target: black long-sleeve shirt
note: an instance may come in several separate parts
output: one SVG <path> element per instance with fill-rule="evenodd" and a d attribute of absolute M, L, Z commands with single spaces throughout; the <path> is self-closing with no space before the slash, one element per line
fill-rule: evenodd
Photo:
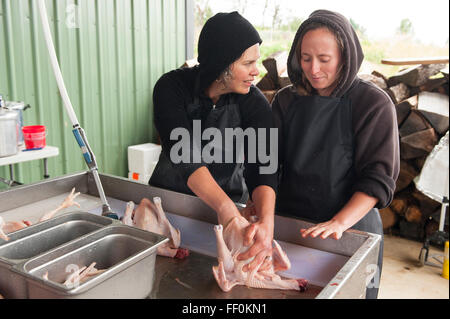
<path fill-rule="evenodd" d="M 192 134 L 193 124 L 187 113 L 187 107 L 194 102 L 195 95 L 199 97 L 203 118 L 207 115 L 214 105 L 213 101 L 202 92 L 196 92 L 195 84 L 198 76 L 198 67 L 173 70 L 163 75 L 156 83 L 153 94 L 154 110 L 154 122 L 161 139 L 162 151 L 169 157 L 171 147 L 179 141 L 169 139 L 171 132 L 176 128 L 184 128 Z M 266 135 L 266 149 L 268 154 L 270 140 L 269 135 L 270 129 L 275 127 L 269 103 L 257 87 L 251 86 L 249 93 L 244 95 L 231 93 L 222 95 L 214 107 L 219 107 L 229 102 L 229 97 L 233 95 L 234 101 L 239 107 L 243 131 L 249 128 L 255 129 L 257 141 L 261 138 L 258 129 L 265 129 Z M 256 163 L 248 163 L 248 147 L 244 148 L 244 176 L 250 197 L 255 188 L 261 185 L 267 185 L 277 191 L 277 174 L 261 174 L 260 167 L 267 167 L 270 163 L 262 163 L 256 155 Z M 203 166 L 209 167 L 203 160 L 199 163 L 173 163 L 173 168 L 178 170 L 184 178 L 186 183 L 188 178 L 194 171 Z M 212 174 L 216 180 L 225 177 Z M 202 134 L 205 127 L 202 119 Z M 278 154 L 274 154 L 276 161 Z"/>

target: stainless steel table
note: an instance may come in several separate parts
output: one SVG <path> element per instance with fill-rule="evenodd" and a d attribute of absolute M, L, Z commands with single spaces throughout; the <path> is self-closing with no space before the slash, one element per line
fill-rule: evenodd
<path fill-rule="evenodd" d="M 109 197 L 113 210 L 130 200 L 138 204 L 143 197 L 151 199 L 156 196 L 161 197 L 164 209 L 181 232 L 182 246 L 187 245 L 192 254 L 185 260 L 179 260 L 157 256 L 154 289 L 148 298 L 179 298 L 186 299 L 207 298 L 316 298 L 320 299 L 345 298 L 364 298 L 370 272 L 377 263 L 378 253 L 381 236 L 369 233 L 351 230 L 345 232 L 340 240 L 312 238 L 302 238 L 299 234 L 299 229 L 313 225 L 304 221 L 286 216 L 275 216 L 274 238 L 291 248 L 288 254 L 293 265 L 291 270 L 297 273 L 320 266 L 319 276 L 323 273 L 327 277 L 317 279 L 317 284 L 311 285 L 306 293 L 291 291 L 256 289 L 239 286 L 226 293 L 222 292 L 213 278 L 211 267 L 218 264 L 214 255 L 214 240 L 211 242 L 212 226 L 217 223 L 216 214 L 197 197 L 174 192 L 134 182 L 121 177 L 101 174 L 100 177 L 107 197 Z M 81 208 L 96 213 L 101 213 L 101 204 L 93 178 L 88 171 L 50 179 L 28 185 L 19 186 L 0 192 L 0 216 L 9 219 L 16 216 L 19 221 L 25 214 L 33 214 L 32 207 L 36 206 L 35 212 L 55 208 L 46 206 L 54 206 L 74 187 L 84 195 L 86 200 Z M 314 258 L 324 254 L 334 256 L 344 262 L 339 267 L 333 268 L 331 264 L 314 264 Z M 303 259 L 301 265 L 292 256 L 301 251 L 312 251 L 317 253 L 310 256 L 302 255 Z M 197 249 L 195 242 L 196 238 L 210 243 L 209 251 Z M 198 231 L 201 224 L 211 231 Z M 184 223 L 179 223 L 183 219 L 188 221 Z"/>

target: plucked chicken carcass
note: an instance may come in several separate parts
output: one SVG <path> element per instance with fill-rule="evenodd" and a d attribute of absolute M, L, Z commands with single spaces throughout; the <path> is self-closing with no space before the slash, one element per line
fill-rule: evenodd
<path fill-rule="evenodd" d="M 1 216 L 0 219 L 0 238 L 6 240 L 10 240 L 6 234 L 19 230 L 26 227 L 30 226 L 32 223 L 28 221 L 9 221 L 5 222 Z M 73 188 L 71 192 L 57 208 L 49 212 L 44 214 L 38 221 L 41 222 L 52 218 L 55 214 L 61 210 L 75 205 L 80 208 L 80 205 L 73 200 L 80 194 L 79 192 L 75 193 L 75 188 Z"/>
<path fill-rule="evenodd" d="M 135 204 L 131 201 L 127 203 L 127 207 L 122 222 L 126 225 L 135 227 L 161 235 L 168 237 L 169 241 L 157 248 L 157 254 L 161 256 L 167 256 L 167 257 L 183 259 L 189 255 L 189 251 L 187 249 L 179 248 L 181 241 L 180 231 L 172 226 L 164 213 L 161 202 L 161 198 L 157 197 L 153 197 L 153 204 L 148 198 L 143 198 L 137 208 L 134 210 Z"/>
<path fill-rule="evenodd" d="M 102 273 L 108 269 L 99 269 L 95 268 L 96 262 L 92 262 L 89 266 L 84 266 L 80 268 L 74 270 L 71 274 L 67 276 L 65 280 L 62 284 L 70 288 L 71 288 L 80 284 L 97 275 Z M 50 280 L 48 271 L 41 276 L 45 280 Z"/>
<path fill-rule="evenodd" d="M 272 263 L 270 269 L 262 271 L 258 270 L 260 266 L 250 272 L 244 272 L 243 267 L 253 259 L 238 261 L 237 256 L 249 249 L 243 245 L 245 229 L 251 224 L 244 217 L 240 216 L 232 219 L 224 230 L 222 225 L 217 225 L 213 227 L 216 235 L 219 266 L 213 266 L 213 273 L 216 280 L 222 290 L 226 292 L 230 291 L 235 285 L 244 285 L 255 288 L 278 289 L 306 291 L 307 280 L 303 279 L 283 279 L 275 272 L 290 269 L 290 262 L 287 256 L 278 243 L 274 240 Z"/>
<path fill-rule="evenodd" d="M 82 283 L 87 280 L 91 277 L 95 276 L 105 271 L 107 269 L 102 269 L 100 270 L 96 268 L 95 269 L 96 262 L 92 262 L 88 267 L 84 266 L 80 268 L 76 271 L 69 275 L 66 279 L 63 284 L 69 287 L 72 287 Z M 44 279 L 48 279 L 48 273 L 46 273 Z"/>

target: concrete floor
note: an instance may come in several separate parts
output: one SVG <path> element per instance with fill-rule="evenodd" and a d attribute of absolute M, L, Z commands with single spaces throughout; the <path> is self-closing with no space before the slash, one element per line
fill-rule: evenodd
<path fill-rule="evenodd" d="M 383 266 L 378 299 L 449 299 L 449 281 L 441 276 L 442 268 L 439 268 L 427 265 L 420 267 L 420 263 L 418 258 L 423 244 L 419 242 L 389 235 L 385 235 Z M 431 246 L 430 253 L 444 253 L 437 248 Z"/>

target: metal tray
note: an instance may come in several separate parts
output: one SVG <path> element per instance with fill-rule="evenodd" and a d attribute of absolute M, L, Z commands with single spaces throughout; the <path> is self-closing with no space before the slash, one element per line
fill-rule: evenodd
<path fill-rule="evenodd" d="M 106 226 L 111 225 L 117 222 L 115 220 L 85 212 L 71 212 L 31 226 L 9 234 L 9 241 L 0 240 L 0 289 L 6 298 L 27 298 L 25 281 L 10 271 L 11 267 L 23 261 L 71 241 L 82 236 L 98 230 Z"/>
<path fill-rule="evenodd" d="M 96 232 L 22 263 L 14 266 L 12 271 L 26 278 L 29 298 L 146 298 L 151 292 L 154 280 L 156 251 L 157 247 L 168 241 L 166 237 L 132 227 L 121 225 L 117 225 L 103 228 Z M 106 269 L 104 272 L 72 287 L 68 287 L 62 284 L 70 273 L 79 267 L 88 266 L 94 261 L 97 269 Z M 43 275 L 48 271 L 48 280 L 43 279 Z"/>

